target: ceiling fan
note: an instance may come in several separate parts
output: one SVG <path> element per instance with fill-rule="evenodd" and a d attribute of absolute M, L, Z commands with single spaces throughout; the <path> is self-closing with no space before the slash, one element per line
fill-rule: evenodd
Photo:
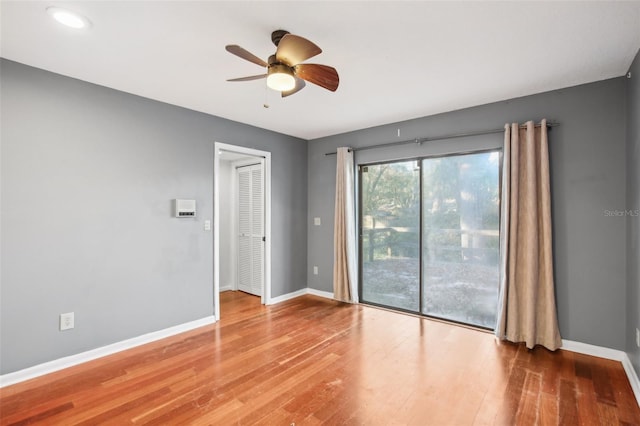
<path fill-rule="evenodd" d="M 305 81 L 312 83 L 335 92 L 339 84 L 339 77 L 335 68 L 325 65 L 300 63 L 319 54 L 323 51 L 312 42 L 302 37 L 291 34 L 284 30 L 275 30 L 271 36 L 272 42 L 277 46 L 276 53 L 268 58 L 268 62 L 264 61 L 241 47 L 237 45 L 227 45 L 225 50 L 239 57 L 266 68 L 266 74 L 231 79 L 227 80 L 231 82 L 248 81 L 266 78 L 268 87 L 281 93 L 282 97 L 290 96 L 305 87 Z"/>

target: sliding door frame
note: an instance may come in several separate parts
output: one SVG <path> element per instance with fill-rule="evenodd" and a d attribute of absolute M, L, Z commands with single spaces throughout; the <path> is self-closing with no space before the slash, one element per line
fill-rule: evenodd
<path fill-rule="evenodd" d="M 483 330 L 494 330 L 489 328 L 423 313 L 424 293 L 423 270 L 423 248 L 424 204 L 423 199 L 424 193 L 423 176 L 424 170 L 422 166 L 423 160 L 436 159 L 476 154 L 498 153 L 498 210 L 500 214 L 502 207 L 502 194 L 503 148 L 498 147 L 494 148 L 485 148 L 440 154 L 417 156 L 380 161 L 376 161 L 358 164 L 357 207 L 358 205 L 357 220 L 358 242 L 358 294 L 360 302 L 364 304 L 434 319 L 462 325 Z M 390 306 L 364 300 L 363 295 L 364 266 L 363 249 L 363 207 L 362 168 L 367 167 L 388 164 L 401 163 L 410 161 L 416 161 L 419 168 L 419 194 L 420 198 L 419 215 L 419 298 L 418 311 Z M 500 229 L 502 218 L 499 213 L 498 229 Z"/>

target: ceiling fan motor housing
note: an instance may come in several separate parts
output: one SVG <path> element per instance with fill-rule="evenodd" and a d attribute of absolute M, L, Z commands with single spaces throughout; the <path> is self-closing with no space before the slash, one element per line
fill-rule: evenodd
<path fill-rule="evenodd" d="M 284 64 L 278 63 L 274 63 L 269 65 L 268 70 L 268 74 L 277 73 L 281 73 L 293 75 L 293 73 L 292 68 Z"/>
<path fill-rule="evenodd" d="M 278 46 L 280 41 L 285 35 L 289 34 L 289 32 L 285 30 L 277 30 L 273 32 L 272 31 L 271 39 L 273 43 L 274 43 L 276 47 Z"/>
<path fill-rule="evenodd" d="M 278 61 L 275 54 L 268 57 L 268 65 L 267 70 L 268 74 L 280 72 L 283 73 L 294 74 L 293 68 L 283 63 Z"/>

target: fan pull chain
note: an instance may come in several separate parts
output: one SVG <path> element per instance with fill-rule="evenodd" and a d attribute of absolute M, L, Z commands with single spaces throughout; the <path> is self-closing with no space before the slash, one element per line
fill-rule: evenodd
<path fill-rule="evenodd" d="M 270 107 L 268 103 L 268 88 L 265 84 L 265 100 L 263 104 L 263 106 L 266 110 L 267 109 Z"/>

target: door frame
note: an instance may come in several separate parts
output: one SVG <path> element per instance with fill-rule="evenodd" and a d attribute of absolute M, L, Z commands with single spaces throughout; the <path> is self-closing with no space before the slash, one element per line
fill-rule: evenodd
<path fill-rule="evenodd" d="M 271 152 L 260 150 L 218 142 L 214 142 L 214 188 L 213 201 L 214 205 L 213 226 L 213 268 L 214 316 L 216 321 L 220 320 L 220 301 L 219 297 L 220 283 L 220 275 L 219 268 L 220 260 L 219 256 L 220 248 L 219 233 L 220 225 L 219 221 L 220 205 L 219 174 L 220 152 L 225 151 L 262 158 L 264 163 L 264 204 L 265 224 L 264 228 L 265 236 L 264 259 L 264 276 L 261 300 L 261 304 L 270 304 L 271 300 Z"/>

